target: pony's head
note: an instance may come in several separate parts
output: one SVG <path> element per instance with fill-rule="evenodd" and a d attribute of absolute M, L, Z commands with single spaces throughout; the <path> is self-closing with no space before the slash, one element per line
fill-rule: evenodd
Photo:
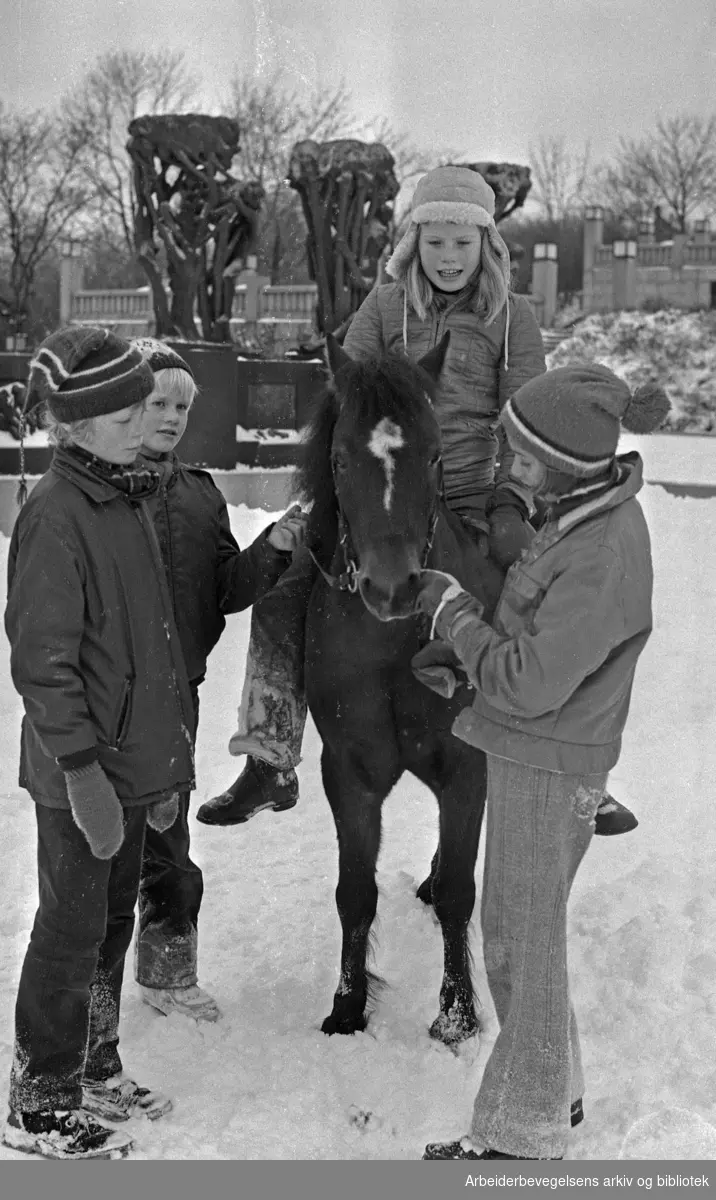
<path fill-rule="evenodd" d="M 420 570 L 425 566 L 435 530 L 442 487 L 441 444 L 439 429 L 433 410 L 434 387 L 443 363 L 449 339 L 447 333 L 440 344 L 417 363 L 393 356 L 356 363 L 331 336 L 327 339 L 328 361 L 332 378 L 331 392 L 310 433 L 302 473 L 304 495 L 320 502 L 320 487 L 316 488 L 317 449 L 331 465 L 324 469 L 324 508 L 329 490 L 350 587 L 358 592 L 369 611 L 382 621 L 414 616 Z"/>

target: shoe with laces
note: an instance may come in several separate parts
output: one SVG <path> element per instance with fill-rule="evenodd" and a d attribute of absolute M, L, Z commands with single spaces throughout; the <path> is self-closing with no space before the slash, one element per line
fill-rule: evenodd
<path fill-rule="evenodd" d="M 197 1021 L 216 1022 L 222 1015 L 219 1006 L 210 994 L 195 985 L 183 988 L 163 989 L 140 985 L 140 992 L 143 1000 L 158 1011 L 168 1016 L 174 1013 L 190 1017 Z"/>
<path fill-rule="evenodd" d="M 144 1116 L 151 1120 L 156 1120 L 172 1110 L 172 1103 L 170 1099 L 151 1089 L 140 1087 L 135 1081 L 120 1075 L 101 1081 L 83 1081 L 82 1100 L 83 1109 L 103 1121 L 122 1122 L 137 1116 Z"/>
<path fill-rule="evenodd" d="M 117 1159 L 126 1157 L 133 1144 L 131 1137 L 98 1121 L 84 1109 L 78 1109 L 24 1113 L 11 1111 L 3 1132 L 3 1143 L 10 1148 L 52 1159 L 74 1160 L 79 1159 Z"/>

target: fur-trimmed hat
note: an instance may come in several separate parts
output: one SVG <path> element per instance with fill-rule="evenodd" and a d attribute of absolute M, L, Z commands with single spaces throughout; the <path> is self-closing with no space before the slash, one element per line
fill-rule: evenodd
<path fill-rule="evenodd" d="M 621 427 L 632 433 L 652 432 L 662 424 L 670 410 L 670 402 L 663 389 L 653 384 L 642 385 L 632 394 L 626 383 L 601 364 L 584 364 L 555 369 L 533 378 L 516 391 L 502 409 L 501 420 L 513 449 L 522 449 L 552 469 L 581 478 L 595 476 L 605 470 L 615 456 Z"/>
<path fill-rule="evenodd" d="M 151 370 L 138 350 L 127 341 L 103 328 L 95 326 L 72 326 L 53 333 L 40 344 L 30 365 L 25 406 L 26 412 L 44 401 L 57 421 L 68 423 L 115 412 L 143 401 L 153 390 L 154 382 Z"/>
<path fill-rule="evenodd" d="M 131 344 L 138 349 L 154 373 L 164 369 L 173 369 L 182 370 L 189 374 L 191 378 L 195 379 L 192 369 L 182 356 L 161 340 L 149 337 L 134 338 Z"/>
<path fill-rule="evenodd" d="M 402 280 L 414 255 L 418 241 L 419 225 L 430 222 L 453 222 L 457 224 L 477 226 L 485 230 L 488 238 L 498 240 L 500 255 L 505 247 L 494 222 L 495 198 L 493 190 L 479 173 L 468 167 L 444 166 L 433 169 L 420 179 L 413 195 L 408 228 L 386 265 L 386 272 L 397 280 Z"/>

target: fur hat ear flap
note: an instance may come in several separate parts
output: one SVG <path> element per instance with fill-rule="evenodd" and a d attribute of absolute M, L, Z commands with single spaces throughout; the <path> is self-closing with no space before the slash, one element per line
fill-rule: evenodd
<path fill-rule="evenodd" d="M 483 237 L 486 237 L 495 255 L 499 262 L 504 278 L 506 284 L 509 288 L 511 272 L 511 262 L 508 248 L 504 240 L 494 224 L 486 226 L 483 232 Z"/>
<path fill-rule="evenodd" d="M 403 280 L 417 248 L 419 233 L 419 225 L 411 220 L 406 232 L 403 236 L 387 262 L 385 269 L 387 273 L 397 281 Z"/>
<path fill-rule="evenodd" d="M 666 392 L 656 384 L 646 384 L 637 388 L 627 404 L 621 419 L 622 426 L 629 432 L 636 434 L 653 432 L 662 425 L 670 410 L 671 406 Z"/>

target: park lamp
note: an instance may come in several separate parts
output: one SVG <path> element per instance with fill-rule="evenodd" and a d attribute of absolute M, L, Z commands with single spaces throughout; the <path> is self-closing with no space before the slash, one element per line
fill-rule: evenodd
<path fill-rule="evenodd" d="M 544 260 L 549 260 L 556 261 L 558 257 L 558 249 L 557 244 L 550 242 L 548 243 L 536 243 L 533 248 L 533 258 L 535 261 Z"/>
<path fill-rule="evenodd" d="M 637 244 L 635 240 L 629 239 L 615 240 L 612 244 L 612 249 L 613 257 L 617 259 L 625 259 L 636 258 L 637 254 Z"/>
<path fill-rule="evenodd" d="M 604 210 L 601 206 L 595 205 L 587 206 L 584 211 L 584 216 L 585 220 L 590 220 L 595 221 L 604 219 Z"/>
<path fill-rule="evenodd" d="M 73 258 L 80 257 L 82 252 L 82 248 L 80 244 L 71 238 L 64 238 L 61 242 L 61 254 L 63 258 Z"/>

